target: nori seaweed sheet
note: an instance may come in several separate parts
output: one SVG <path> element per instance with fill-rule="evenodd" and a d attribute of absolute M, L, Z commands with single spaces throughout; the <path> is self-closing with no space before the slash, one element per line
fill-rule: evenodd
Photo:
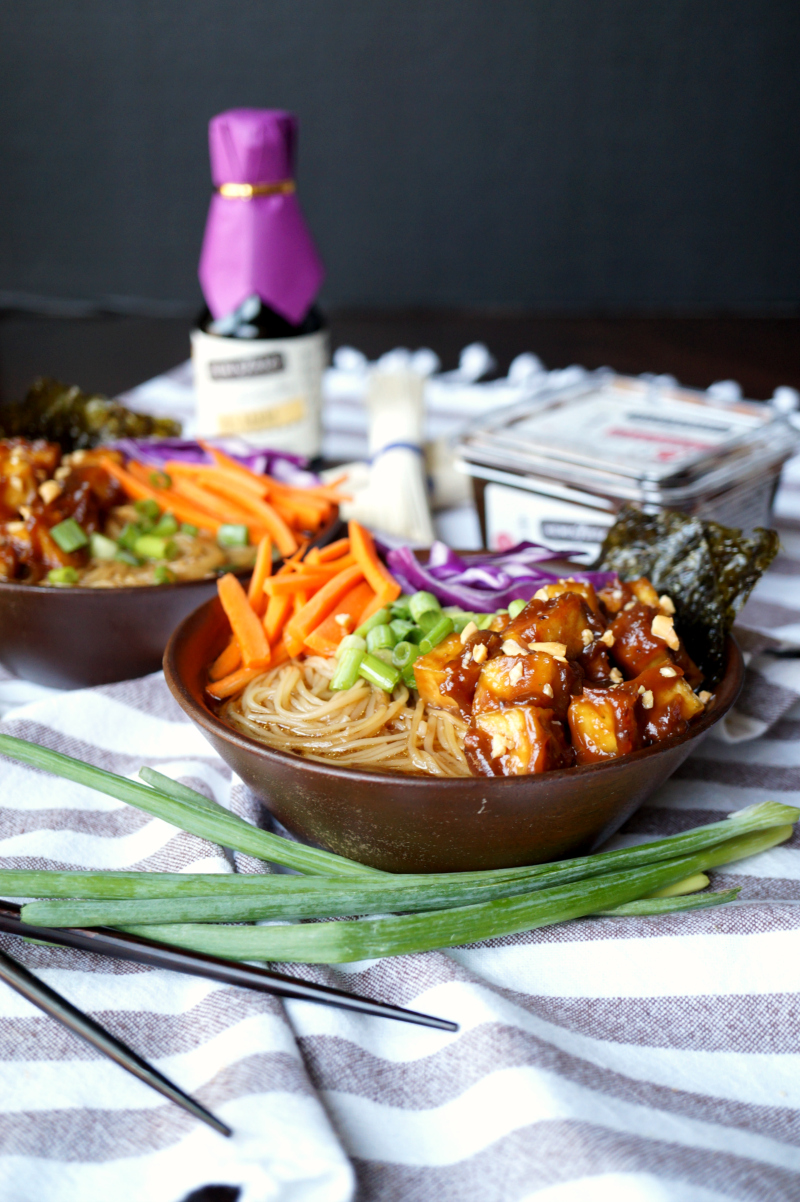
<path fill-rule="evenodd" d="M 671 510 L 649 515 L 632 506 L 625 507 L 604 541 L 596 567 L 617 572 L 623 581 L 647 576 L 660 594 L 668 593 L 676 607 L 676 626 L 692 659 L 704 670 L 709 686 L 718 683 L 724 672 L 725 638 L 755 584 L 776 555 L 780 545 L 777 532 L 757 527 L 749 537 L 740 531 Z"/>
<path fill-rule="evenodd" d="M 32 385 L 23 401 L 0 408 L 0 437 L 23 437 L 31 440 L 42 439 L 60 444 L 64 452 L 86 449 L 124 437 L 175 437 L 181 434 L 181 424 L 167 418 L 154 418 L 148 415 L 133 412 L 117 402 L 101 396 L 83 393 L 77 386 L 69 386 L 50 378 L 39 378 Z"/>

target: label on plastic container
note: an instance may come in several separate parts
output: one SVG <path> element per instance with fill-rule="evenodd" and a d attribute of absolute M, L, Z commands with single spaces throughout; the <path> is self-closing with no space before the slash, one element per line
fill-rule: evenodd
<path fill-rule="evenodd" d="M 327 361 L 327 333 L 323 330 L 287 339 L 249 340 L 223 337 L 196 330 L 191 335 L 198 428 L 200 436 L 241 436 L 254 445 L 284 450 L 311 457 L 319 453 L 321 442 L 322 377 Z"/>
<path fill-rule="evenodd" d="M 589 559 L 594 558 L 608 530 L 617 518 L 615 514 L 497 483 L 488 483 L 486 487 L 484 497 L 488 546 L 493 550 L 504 551 L 524 539 L 556 550 L 583 554 Z"/>

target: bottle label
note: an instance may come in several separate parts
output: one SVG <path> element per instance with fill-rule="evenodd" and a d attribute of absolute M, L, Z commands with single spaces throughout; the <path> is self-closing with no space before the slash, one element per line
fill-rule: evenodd
<path fill-rule="evenodd" d="M 191 336 L 199 435 L 240 435 L 255 445 L 312 456 L 319 453 L 321 442 L 322 377 L 327 361 L 327 332 L 323 330 L 287 339 L 247 340 L 217 336 L 195 329 Z"/>

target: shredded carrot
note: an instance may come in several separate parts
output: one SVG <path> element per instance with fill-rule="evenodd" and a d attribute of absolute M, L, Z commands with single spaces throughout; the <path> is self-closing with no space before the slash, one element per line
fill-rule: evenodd
<path fill-rule="evenodd" d="M 255 563 L 248 590 L 248 600 L 253 610 L 259 617 L 263 615 L 266 603 L 263 587 L 265 580 L 271 575 L 272 567 L 272 541 L 266 534 L 261 540 L 258 546 Z"/>
<path fill-rule="evenodd" d="M 237 670 L 241 664 L 241 650 L 237 640 L 232 636 L 227 646 L 210 667 L 209 676 L 212 681 L 220 680 Z"/>
<path fill-rule="evenodd" d="M 245 668 L 266 666 L 270 660 L 270 648 L 263 626 L 249 604 L 244 590 L 236 577 L 231 573 L 227 573 L 218 579 L 217 584 L 220 600 L 230 623 L 234 635 L 241 649 L 242 661 Z"/>
<path fill-rule="evenodd" d="M 269 598 L 263 620 L 264 631 L 270 643 L 274 646 L 282 632 L 289 615 L 292 610 L 293 600 L 292 596 L 274 596 Z"/>
<path fill-rule="evenodd" d="M 380 561 L 376 552 L 373 539 L 369 532 L 355 521 L 350 521 L 348 527 L 352 553 L 357 561 L 362 567 L 364 576 L 378 595 L 384 598 L 383 605 L 396 599 L 401 594 L 401 587 Z"/>
<path fill-rule="evenodd" d="M 128 495 L 136 499 L 154 499 L 162 509 L 167 509 L 182 521 L 216 533 L 222 523 L 208 513 L 200 510 L 169 489 L 156 489 L 133 477 L 130 473 L 105 456 L 102 461 L 102 465 L 120 484 Z"/>
<path fill-rule="evenodd" d="M 220 498 L 209 490 L 198 485 L 187 479 L 178 479 L 173 484 L 173 491 L 186 498 L 198 507 L 206 510 L 224 524 L 236 524 L 245 525 L 249 528 L 257 525 L 252 515 L 243 508 L 232 504 L 228 501 Z"/>
<path fill-rule="evenodd" d="M 334 655 L 342 638 L 353 631 L 360 622 L 361 613 L 374 596 L 372 588 L 365 580 L 353 587 L 334 607 L 332 612 L 305 638 L 305 647 L 313 653 L 327 657 Z M 346 622 L 336 621 L 343 617 L 350 619 Z"/>
<path fill-rule="evenodd" d="M 331 543 L 324 547 L 317 549 L 318 559 L 319 563 L 326 563 L 350 552 L 350 542 L 349 538 L 342 538 Z"/>
<path fill-rule="evenodd" d="M 271 667 L 276 667 L 285 662 L 291 658 L 284 641 L 280 640 L 274 648 L 271 663 Z"/>
<path fill-rule="evenodd" d="M 239 692 L 249 683 L 264 671 L 264 666 L 253 666 L 241 668 L 221 679 L 206 686 L 206 691 L 216 699 L 221 700 L 234 695 Z"/>
<path fill-rule="evenodd" d="M 171 477 L 186 478 L 196 482 L 228 481 L 234 484 L 239 490 L 244 489 L 262 498 L 267 497 L 270 491 L 268 478 L 251 473 L 246 475 L 221 466 L 208 467 L 204 465 L 186 464 L 169 460 L 165 465 L 165 469 Z"/>
<path fill-rule="evenodd" d="M 270 504 L 245 490 L 236 491 L 236 486 L 224 482 L 212 484 L 215 492 L 222 493 L 226 499 L 225 503 L 233 510 L 235 505 L 236 511 L 245 514 L 245 521 L 249 524 L 257 521 L 259 526 L 265 529 L 274 540 L 282 556 L 292 555 L 297 548 L 297 540 L 288 525 Z M 230 501 L 231 496 L 235 497 L 235 503 Z"/>
<path fill-rule="evenodd" d="M 284 633 L 284 637 L 288 650 L 293 654 L 298 654 L 310 632 L 328 616 L 342 599 L 364 576 L 363 568 L 358 563 L 343 570 L 320 588 L 301 610 L 287 622 Z"/>

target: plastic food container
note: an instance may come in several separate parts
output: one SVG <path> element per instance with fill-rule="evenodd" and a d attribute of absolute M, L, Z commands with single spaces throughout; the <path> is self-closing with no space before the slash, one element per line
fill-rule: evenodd
<path fill-rule="evenodd" d="M 592 559 L 622 506 L 632 501 L 648 512 L 671 508 L 746 530 L 768 523 L 782 465 L 797 449 L 799 438 L 784 416 L 766 404 L 741 400 L 726 402 L 702 392 L 599 370 L 566 387 L 546 389 L 530 400 L 483 416 L 467 428 L 456 447 L 457 467 L 471 476 L 485 545 L 500 551 L 524 539 Z"/>

